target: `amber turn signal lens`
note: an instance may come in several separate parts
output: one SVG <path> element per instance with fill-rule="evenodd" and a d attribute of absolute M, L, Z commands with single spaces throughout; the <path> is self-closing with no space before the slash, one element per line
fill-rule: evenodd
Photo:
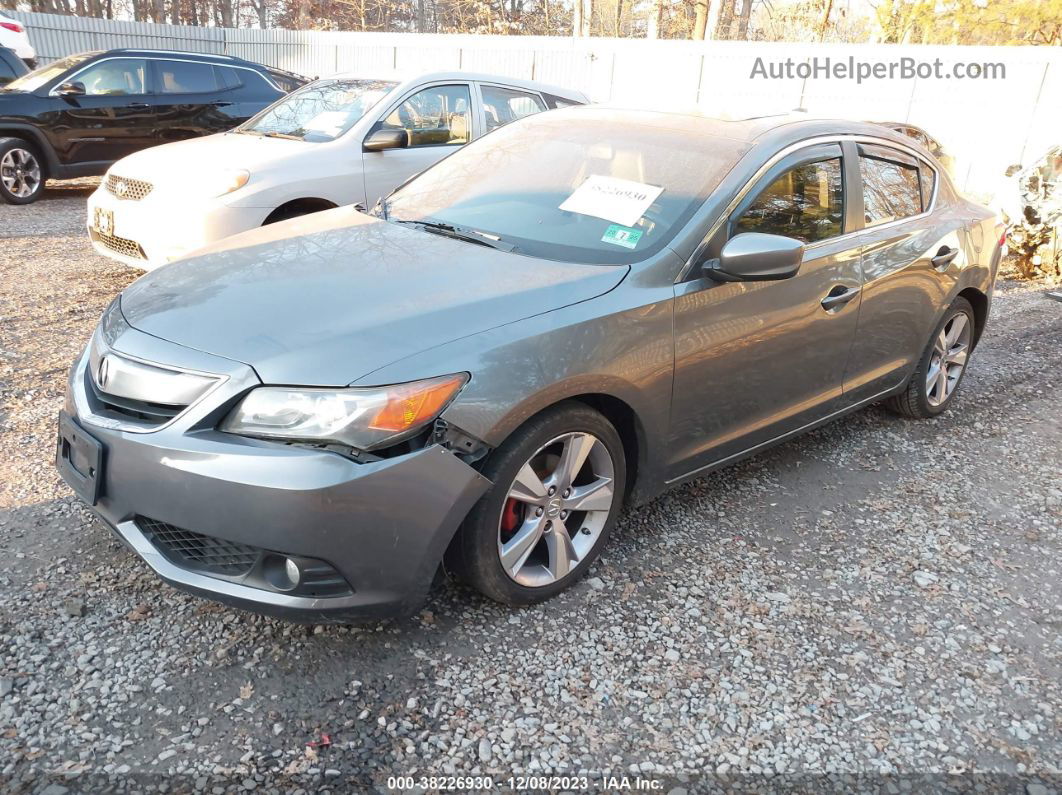
<path fill-rule="evenodd" d="M 387 404 L 380 409 L 368 426 L 373 429 L 400 433 L 435 418 L 456 394 L 468 379 L 464 373 L 435 379 L 390 387 Z"/>

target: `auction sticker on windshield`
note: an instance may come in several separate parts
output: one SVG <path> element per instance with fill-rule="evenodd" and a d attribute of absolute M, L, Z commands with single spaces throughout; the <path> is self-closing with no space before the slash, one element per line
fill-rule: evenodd
<path fill-rule="evenodd" d="M 655 186 L 607 176 L 591 175 L 559 206 L 559 209 L 599 218 L 624 226 L 630 227 L 635 224 L 663 191 L 662 187 Z"/>

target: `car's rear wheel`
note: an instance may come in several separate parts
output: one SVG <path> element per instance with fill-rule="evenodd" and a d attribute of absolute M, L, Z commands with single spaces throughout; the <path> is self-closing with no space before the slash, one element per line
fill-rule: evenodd
<path fill-rule="evenodd" d="M 495 484 L 470 513 L 451 548 L 447 564 L 472 585 L 494 600 L 515 605 L 530 604 L 551 598 L 580 578 L 600 552 L 622 507 L 626 479 L 625 459 L 620 435 L 604 416 L 580 403 L 568 401 L 529 421 L 489 457 L 482 472 Z"/>
<path fill-rule="evenodd" d="M 9 204 L 21 205 L 36 201 L 44 193 L 45 176 L 39 155 L 33 146 L 18 138 L 0 138 L 0 199 Z"/>
<path fill-rule="evenodd" d="M 966 370 L 973 344 L 975 325 L 975 315 L 971 305 L 966 299 L 959 297 L 949 308 L 936 328 L 916 369 L 903 392 L 890 399 L 886 405 L 901 415 L 912 418 L 927 418 L 935 416 L 946 410 L 953 400 Z"/>

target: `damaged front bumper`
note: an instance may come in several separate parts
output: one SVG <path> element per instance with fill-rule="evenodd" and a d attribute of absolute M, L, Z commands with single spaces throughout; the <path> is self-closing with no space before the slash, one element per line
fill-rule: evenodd
<path fill-rule="evenodd" d="M 293 619 L 318 622 L 382 617 L 414 611 L 423 601 L 455 530 L 491 483 L 455 453 L 437 443 L 404 454 L 362 463 L 324 449 L 245 438 L 216 431 L 216 423 L 243 391 L 259 382 L 250 367 L 167 344 L 126 327 L 118 355 L 143 356 L 147 360 L 221 375 L 224 380 L 209 396 L 157 428 L 147 430 L 123 423 L 95 405 L 88 370 L 88 351 L 71 370 L 67 408 L 74 424 L 64 423 L 71 433 L 88 436 L 99 445 L 98 480 L 93 492 L 79 491 L 93 509 L 161 578 L 181 589 L 242 608 Z M 56 461 L 70 484 L 76 486 L 63 455 L 62 433 Z"/>

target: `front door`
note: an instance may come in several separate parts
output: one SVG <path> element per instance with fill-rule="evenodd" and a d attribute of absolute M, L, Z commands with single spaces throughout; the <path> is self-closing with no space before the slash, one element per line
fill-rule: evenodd
<path fill-rule="evenodd" d="M 71 75 L 69 82 L 80 84 L 86 92 L 82 95 L 54 97 L 57 119 L 51 129 L 66 129 L 59 142 L 61 161 L 67 164 L 94 163 L 108 164 L 154 143 L 156 117 L 149 85 L 147 61 L 139 58 L 104 58 Z"/>
<path fill-rule="evenodd" d="M 451 83 L 421 88 L 388 109 L 370 130 L 368 136 L 380 129 L 406 130 L 407 147 L 375 152 L 363 152 L 363 161 L 366 207 L 371 207 L 408 178 L 424 170 L 474 138 L 473 122 L 474 118 L 470 87 L 468 83 Z"/>
<path fill-rule="evenodd" d="M 809 146 L 784 158 L 767 171 L 736 208 L 708 248 L 717 251 L 728 238 L 746 232 L 778 234 L 802 240 L 807 248 L 798 274 L 780 281 L 719 283 L 704 275 L 675 286 L 675 370 L 669 457 L 669 480 L 724 460 L 823 417 L 844 405 L 842 390 L 845 367 L 856 330 L 861 287 L 857 235 L 845 234 L 852 221 L 845 203 L 846 164 L 839 144 Z"/>

